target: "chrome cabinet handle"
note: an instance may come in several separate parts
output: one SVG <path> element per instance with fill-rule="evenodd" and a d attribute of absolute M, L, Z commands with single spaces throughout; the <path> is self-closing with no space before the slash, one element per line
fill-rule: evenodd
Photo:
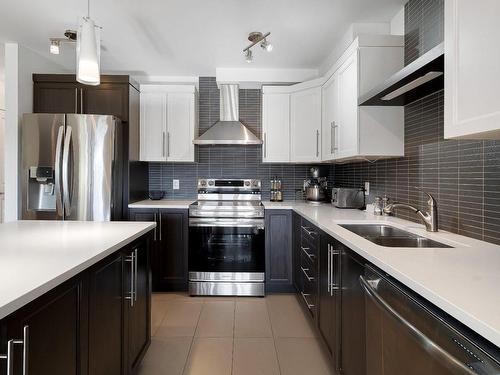
<path fill-rule="evenodd" d="M 80 89 L 80 113 L 83 113 L 83 89 Z"/>
<path fill-rule="evenodd" d="M 137 247 L 134 251 L 134 300 L 136 303 L 137 299 L 137 294 L 138 276 L 138 251 Z"/>
<path fill-rule="evenodd" d="M 450 365 L 448 367 L 453 373 L 462 374 L 473 375 L 477 373 L 467 367 L 461 362 L 438 345 L 416 327 L 408 321 L 401 315 L 387 302 L 382 298 L 373 285 L 379 280 L 372 280 L 368 281 L 362 274 L 359 278 L 360 283 L 368 297 L 378 306 L 390 316 L 391 316 L 405 328 L 412 335 L 425 351 L 446 362 Z"/>
<path fill-rule="evenodd" d="M 336 129 L 338 128 L 338 125 L 336 125 L 336 121 L 332 121 L 331 124 L 331 154 L 333 154 L 338 150 L 337 143 Z"/>
<path fill-rule="evenodd" d="M 162 239 L 162 216 L 160 213 L 158 216 L 159 231 L 159 235 L 158 235 L 160 242 Z"/>
<path fill-rule="evenodd" d="M 314 281 L 314 277 L 310 277 L 307 273 L 307 271 L 309 271 L 308 267 L 307 269 L 306 269 L 302 267 L 301 268 L 301 269 L 304 274 L 308 280 L 309 282 Z"/>
<path fill-rule="evenodd" d="M 70 154 L 70 150 L 72 134 L 72 127 L 68 126 L 66 132 L 63 149 L 62 168 L 62 181 L 63 189 L 62 187 L 64 212 L 65 216 L 71 216 L 70 188 L 70 183 L 69 181 L 70 177 L 69 164 Z"/>
<path fill-rule="evenodd" d="M 267 135 L 265 131 L 264 133 L 264 142 L 263 146 L 264 150 L 264 158 L 267 158 Z"/>
<path fill-rule="evenodd" d="M 333 292 L 337 290 L 340 290 L 340 284 L 335 282 L 335 275 L 339 272 L 335 272 L 336 270 L 338 271 L 338 266 L 335 261 L 335 257 L 340 255 L 341 253 L 340 251 L 336 250 L 335 251 L 332 244 L 331 247 L 330 253 L 331 251 L 330 266 L 331 270 L 330 277 L 330 295 L 333 296 Z"/>
<path fill-rule="evenodd" d="M 316 157 L 319 157 L 319 130 L 316 130 Z"/>
<path fill-rule="evenodd" d="M 311 295 L 310 294 L 306 294 L 302 292 L 301 293 L 301 294 L 308 308 L 308 309 L 312 309 L 315 305 L 314 304 L 310 304 L 307 300 L 307 297 Z"/>
<path fill-rule="evenodd" d="M 331 294 L 331 270 L 332 266 L 331 261 L 331 246 L 329 243 L 327 246 L 328 250 L 327 257 L 327 292 Z"/>
<path fill-rule="evenodd" d="M 313 258 L 317 257 L 313 254 L 308 253 L 308 252 L 306 251 L 311 249 L 307 248 L 301 246 L 301 248 L 302 250 L 311 261 L 315 261 L 314 260 Z"/>
<path fill-rule="evenodd" d="M 157 228 L 155 227 L 154 229 L 153 240 L 156 241 L 157 239 Z M 154 219 L 155 223 L 157 223 L 158 225 L 157 214 L 155 211 L 154 215 Z"/>
<path fill-rule="evenodd" d="M 16 339 L 12 339 L 7 342 L 7 355 L 0 355 L 0 359 L 6 359 L 7 365 L 7 375 L 14 375 L 14 363 L 13 358 L 15 345 L 23 345 L 23 375 L 28 375 L 29 367 L 29 357 L 28 359 L 29 351 L 28 353 L 29 345 L 29 327 L 27 324 L 23 329 L 23 340 Z"/>
<path fill-rule="evenodd" d="M 74 113 L 77 114 L 78 114 L 78 88 L 75 88 L 75 109 Z"/>
<path fill-rule="evenodd" d="M 130 307 L 134 307 L 135 295 L 135 290 L 134 292 L 135 284 L 135 264 L 134 266 L 135 260 L 135 254 L 133 251 L 133 253 L 125 258 L 125 262 L 130 263 L 130 295 L 125 297 L 125 299 L 130 300 Z"/>
<path fill-rule="evenodd" d="M 167 132 L 167 157 L 170 157 L 170 134 L 171 133 Z"/>
<path fill-rule="evenodd" d="M 64 215 L 63 210 L 62 190 L 61 189 L 62 182 L 61 160 L 63 146 L 64 130 L 64 126 L 59 126 L 58 133 L 56 142 L 55 167 L 55 181 L 56 203 L 56 208 L 58 215 L 62 216 Z"/>
<path fill-rule="evenodd" d="M 165 157 L 165 132 L 162 132 L 162 157 Z"/>
<path fill-rule="evenodd" d="M 310 231 L 307 227 L 303 226 L 300 227 L 305 231 L 306 231 L 307 234 L 311 236 L 315 236 L 316 234 L 316 232 L 312 231 Z"/>

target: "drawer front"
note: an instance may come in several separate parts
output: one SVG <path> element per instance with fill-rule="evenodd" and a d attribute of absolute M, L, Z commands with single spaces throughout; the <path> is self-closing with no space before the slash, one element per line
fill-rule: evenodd
<path fill-rule="evenodd" d="M 309 259 L 305 254 L 301 254 L 301 263 L 300 265 L 301 269 L 301 273 L 303 277 L 303 283 L 304 287 L 307 284 L 312 284 L 316 285 L 317 281 L 317 269 L 315 265 Z"/>
<path fill-rule="evenodd" d="M 305 306 L 312 316 L 315 319 L 317 308 L 317 293 L 316 284 L 313 282 L 308 282 L 308 281 L 305 275 L 303 275 L 303 289 L 300 294 Z"/>
<path fill-rule="evenodd" d="M 309 241 L 313 243 L 317 246 L 319 246 L 319 242 L 320 234 L 319 229 L 312 224 L 308 221 L 304 219 L 302 219 L 301 226 L 301 230 L 302 238 Z"/>
<path fill-rule="evenodd" d="M 315 270 L 317 270 L 318 258 L 318 249 L 314 246 L 306 241 L 302 241 L 300 248 L 301 259 L 303 257 L 304 257 L 308 259 L 310 263 L 314 266 Z"/>

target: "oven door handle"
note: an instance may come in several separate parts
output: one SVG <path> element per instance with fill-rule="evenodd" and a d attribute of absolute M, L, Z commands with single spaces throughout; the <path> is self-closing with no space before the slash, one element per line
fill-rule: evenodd
<path fill-rule="evenodd" d="M 189 226 L 192 227 L 242 227 L 251 228 L 264 229 L 265 223 L 264 219 L 246 219 L 241 218 L 235 219 L 231 219 L 223 218 L 225 219 L 217 218 L 189 218 Z"/>

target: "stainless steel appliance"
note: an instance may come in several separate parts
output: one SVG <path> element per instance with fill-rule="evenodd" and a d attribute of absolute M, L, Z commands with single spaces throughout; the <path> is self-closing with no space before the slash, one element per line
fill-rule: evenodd
<path fill-rule="evenodd" d="M 198 201 L 189 206 L 189 291 L 191 295 L 219 295 L 264 296 L 265 266 L 264 208 L 261 202 L 261 180 L 249 179 L 199 179 L 198 184 Z"/>
<path fill-rule="evenodd" d="M 324 175 L 326 172 L 324 167 L 311 167 L 309 170 L 311 177 L 305 180 L 304 181 L 303 188 L 306 200 L 310 203 L 318 203 L 326 201 L 327 195 L 328 184 L 327 179 Z"/>
<path fill-rule="evenodd" d="M 366 209 L 365 198 L 364 189 L 360 188 L 332 188 L 332 203 L 335 207 L 339 208 L 360 209 Z"/>
<path fill-rule="evenodd" d="M 107 221 L 121 218 L 122 194 L 121 177 L 123 154 L 121 143 L 121 122 L 114 116 L 70 114 L 24 114 L 21 132 L 21 171 L 22 219 L 41 220 L 62 220 Z"/>
<path fill-rule="evenodd" d="M 366 324 L 366 354 L 367 366 L 373 374 L 419 374 L 433 375 L 466 374 L 500 374 L 500 366 L 498 349 L 462 326 L 391 279 L 371 267 L 367 266 L 364 276 L 360 276 L 360 282 L 365 294 Z"/>

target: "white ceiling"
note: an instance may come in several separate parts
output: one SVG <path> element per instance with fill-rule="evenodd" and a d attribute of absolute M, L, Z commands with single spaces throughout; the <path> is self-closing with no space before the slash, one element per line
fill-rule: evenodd
<path fill-rule="evenodd" d="M 242 49 L 248 45 L 247 36 L 250 31 L 272 31 L 271 40 L 275 47 L 273 53 L 266 53 L 259 48 L 254 49 L 254 61 L 252 68 L 317 69 L 331 51 L 336 42 L 352 22 L 388 22 L 401 8 L 405 0 L 160 0 L 91 0 L 91 15 L 103 29 L 101 35 L 104 48 L 101 55 L 103 72 L 124 72 L 137 75 L 215 75 L 215 67 L 249 67 L 243 57 Z M 0 42 L 11 41 L 20 43 L 48 57 L 72 70 L 75 64 L 74 46 L 65 45 L 60 56 L 50 56 L 48 52 L 48 37 L 61 36 L 66 28 L 76 28 L 79 17 L 86 14 L 86 0 L 1 0 L 0 25 Z"/>

